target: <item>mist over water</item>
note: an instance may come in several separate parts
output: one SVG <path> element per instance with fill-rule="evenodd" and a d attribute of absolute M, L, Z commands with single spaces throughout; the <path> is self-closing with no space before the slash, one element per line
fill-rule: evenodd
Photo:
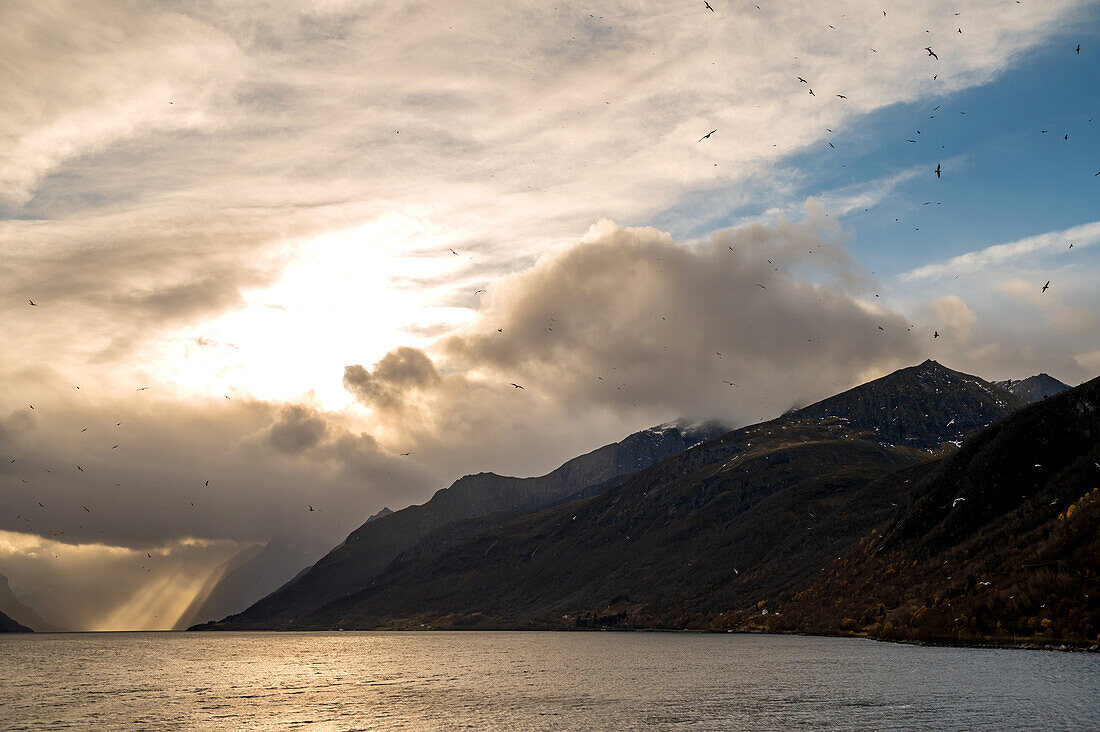
<path fill-rule="evenodd" d="M 940 729 L 1095 729 L 1100 727 L 1100 658 L 1097 654 L 917 647 L 850 639 L 779 636 L 648 633 L 512 633 L 508 632 L 334 633 L 184 633 L 62 634 L 0 637 L 1 728 L 10 729 L 252 729 L 427 730 L 464 728 L 511 730 L 600 729 Z"/>

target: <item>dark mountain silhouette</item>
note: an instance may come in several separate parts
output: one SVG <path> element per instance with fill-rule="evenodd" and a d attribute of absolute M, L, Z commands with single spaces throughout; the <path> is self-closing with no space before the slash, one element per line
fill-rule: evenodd
<path fill-rule="evenodd" d="M 31 629 L 18 623 L 0 611 L 0 633 L 5 632 L 33 632 Z"/>
<path fill-rule="evenodd" d="M 406 554 L 368 588 L 296 620 L 292 627 L 420 627 L 553 628 L 598 627 L 795 631 L 960 643 L 994 642 L 1097 643 L 1100 630 L 1100 488 L 1100 378 L 1066 393 L 1031 406 L 975 434 L 959 449 L 917 463 L 908 458 L 915 450 L 884 445 L 851 433 L 841 421 L 826 425 L 779 420 L 737 431 L 635 475 L 604 493 L 530 514 L 442 551 Z M 721 444 L 735 449 L 726 463 L 688 458 L 694 453 L 715 453 Z"/>
<path fill-rule="evenodd" d="M 1010 380 L 991 382 L 1004 389 L 1005 389 L 1031 403 L 1059 394 L 1071 388 L 1070 386 L 1044 373 L 1036 375 L 1020 380 Z"/>
<path fill-rule="evenodd" d="M 371 516 L 367 518 L 366 523 L 379 519 L 394 513 L 392 510 L 387 507 L 384 507 L 376 513 Z"/>
<path fill-rule="evenodd" d="M 51 632 L 59 630 L 56 626 L 43 619 L 35 610 L 24 603 L 14 594 L 9 585 L 8 578 L 0 574 L 0 612 L 14 621 L 35 631 L 42 632 Z"/>
<path fill-rule="evenodd" d="M 933 448 L 946 441 L 956 441 L 999 418 L 1023 406 L 1024 400 L 979 378 L 948 369 L 933 361 L 929 360 L 917 366 L 901 370 L 801 409 L 794 413 L 802 417 L 818 417 L 841 416 L 864 428 L 872 430 L 883 442 L 914 447 Z"/>
<path fill-rule="evenodd" d="M 870 507 L 852 502 L 861 492 L 889 479 L 916 481 L 931 469 L 929 459 L 954 450 L 951 440 L 965 436 L 960 425 L 978 428 L 1012 412 L 1022 401 L 983 381 L 927 361 L 766 423 L 735 430 L 568 501 L 540 510 L 455 522 L 427 534 L 359 588 L 304 613 L 284 613 L 269 628 L 470 627 L 710 627 L 730 609 L 811 583 L 823 566 L 845 552 L 892 513 L 889 499 Z M 894 436 L 898 424 L 915 424 L 918 441 Z"/>
<path fill-rule="evenodd" d="M 265 545 L 257 544 L 249 547 L 233 557 L 215 571 L 204 589 L 196 597 L 177 622 L 177 628 L 183 629 L 200 622 L 218 619 L 243 610 L 258 600 L 279 589 L 326 553 L 326 546 L 311 540 L 275 537 Z"/>
<path fill-rule="evenodd" d="M 226 627 L 274 627 L 332 600 L 364 588 L 402 552 L 407 550 L 432 533 L 451 524 L 462 524 L 466 529 L 455 534 L 439 533 L 432 538 L 437 545 L 449 535 L 462 539 L 478 524 L 477 517 L 518 514 L 544 507 L 678 453 L 726 430 L 715 422 L 692 426 L 685 423 L 664 425 L 645 430 L 571 460 L 545 476 L 530 478 L 516 478 L 487 473 L 466 476 L 436 493 L 429 502 L 394 512 L 376 514 L 300 577 L 219 626 Z"/>
<path fill-rule="evenodd" d="M 942 642 L 1020 641 L 1100 643 L 1100 379 L 1095 380 L 1041 401 L 981 432 L 903 491 L 903 506 L 807 588 L 772 599 L 771 606 L 782 614 L 752 618 L 753 626 L 774 630 L 866 634 L 873 637 Z"/>

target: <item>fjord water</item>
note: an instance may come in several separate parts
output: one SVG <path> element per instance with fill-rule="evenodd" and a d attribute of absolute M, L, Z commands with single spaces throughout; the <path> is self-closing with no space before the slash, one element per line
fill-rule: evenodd
<path fill-rule="evenodd" d="M 386 633 L 224 633 L 7 634 L 0 639 L 0 729 L 238 729 L 401 730 L 746 729 L 1100 729 L 1100 655 L 1038 651 L 916 647 L 850 639 L 784 636 L 635 633 L 390 632 Z"/>

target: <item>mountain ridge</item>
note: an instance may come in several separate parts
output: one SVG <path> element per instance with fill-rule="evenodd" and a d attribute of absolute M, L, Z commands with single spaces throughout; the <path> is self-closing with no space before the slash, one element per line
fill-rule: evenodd
<path fill-rule="evenodd" d="M 1070 389 L 1070 386 L 1050 376 L 1044 372 L 1019 380 L 1010 379 L 1001 381 L 990 382 L 1024 399 L 1030 403 L 1059 394 Z"/>
<path fill-rule="evenodd" d="M 836 554 L 841 545 L 829 537 L 806 548 L 786 534 L 785 523 L 801 502 L 811 502 L 816 517 L 839 509 L 846 496 L 870 482 L 948 452 L 967 426 L 979 428 L 1022 407 L 1022 400 L 978 378 L 926 360 L 771 421 L 728 432 L 615 481 L 591 495 L 524 514 L 489 517 L 468 526 L 451 526 L 459 536 L 409 547 L 359 589 L 331 599 L 308 613 L 284 614 L 267 628 L 414 627 L 421 622 L 438 627 L 577 627 L 578 611 L 598 626 L 601 608 L 621 607 L 610 615 L 655 627 L 684 627 L 677 592 L 690 592 L 692 584 L 668 579 L 683 571 L 676 562 L 695 567 L 696 560 L 683 554 L 683 542 L 694 542 L 712 554 L 719 550 L 756 564 L 778 561 L 793 578 L 805 573 L 805 566 Z M 504 584 L 534 560 L 538 571 L 519 590 L 498 597 L 503 614 L 486 612 L 495 587 Z M 919 441 L 891 440 L 899 423 L 911 423 L 929 413 L 936 417 L 922 427 Z M 868 525 L 868 516 L 852 510 L 842 535 L 852 539 Z M 721 567 L 708 566 L 712 583 L 730 579 Z M 752 583 L 738 571 L 734 584 L 743 595 Z M 498 555 L 515 566 L 502 568 L 485 562 Z M 719 517 L 738 526 L 730 531 L 712 526 Z M 786 547 L 778 558 L 769 553 L 769 542 Z M 633 544 L 628 552 L 615 547 L 622 535 Z M 752 592 L 763 593 L 777 589 L 766 580 Z M 744 523 L 749 515 L 765 529 Z M 610 576 L 602 571 L 605 565 L 616 568 Z"/>
<path fill-rule="evenodd" d="M 290 583 L 236 615 L 226 619 L 238 627 L 261 627 L 283 621 L 290 612 L 305 606 L 315 607 L 335 598 L 361 588 L 402 553 L 436 530 L 451 523 L 501 513 L 523 512 L 554 503 L 591 486 L 602 484 L 638 467 L 669 456 L 725 430 L 715 422 L 696 424 L 667 424 L 640 431 L 568 461 L 546 475 L 530 478 L 518 478 L 487 473 L 463 476 L 447 488 L 440 489 L 425 503 L 370 518 L 310 569 Z"/>

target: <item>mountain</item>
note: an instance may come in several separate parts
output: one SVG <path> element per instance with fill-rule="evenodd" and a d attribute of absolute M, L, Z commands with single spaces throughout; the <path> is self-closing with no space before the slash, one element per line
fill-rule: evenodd
<path fill-rule="evenodd" d="M 0 612 L 18 624 L 40 632 L 52 632 L 59 629 L 40 617 L 36 611 L 20 601 L 11 589 L 6 576 L 0 574 Z"/>
<path fill-rule="evenodd" d="M 825 566 L 889 517 L 900 487 L 874 492 L 870 505 L 855 498 L 887 480 L 921 480 L 937 457 L 955 450 L 953 441 L 1018 409 L 1022 400 L 975 377 L 926 361 L 771 421 L 735 430 L 591 491 L 542 509 L 453 523 L 429 533 L 352 591 L 307 609 L 268 615 L 271 628 L 477 627 L 494 628 L 636 627 L 709 628 L 730 609 L 806 585 Z M 919 439 L 910 441 L 898 425 L 912 425 Z"/>
<path fill-rule="evenodd" d="M 256 544 L 247 548 L 223 564 L 212 576 L 205 589 L 199 593 L 177 622 L 175 627 L 182 629 L 198 623 L 214 620 L 242 611 L 260 599 L 279 589 L 323 555 L 327 548 L 321 543 L 308 540 L 275 537 L 265 545 Z"/>
<path fill-rule="evenodd" d="M 372 515 L 366 519 L 366 523 L 379 519 L 394 513 L 392 510 L 387 507 L 384 507 L 376 513 Z"/>
<path fill-rule="evenodd" d="M 7 632 L 34 632 L 29 628 L 20 624 L 1 612 L 0 613 L 0 633 Z"/>
<path fill-rule="evenodd" d="M 751 625 L 765 630 L 863 634 L 879 638 L 963 643 L 1032 641 L 1089 644 L 1100 642 L 1100 378 L 1043 400 L 981 432 L 904 491 L 903 506 L 804 589 L 772 598 L 767 606 L 782 612 L 753 618 Z"/>
<path fill-rule="evenodd" d="M 726 431 L 714 422 L 699 425 L 669 424 L 645 430 L 571 460 L 542 477 L 520 478 L 487 473 L 463 476 L 449 487 L 436 492 L 427 503 L 371 517 L 342 543 L 293 582 L 216 627 L 247 628 L 274 627 L 334 599 L 362 589 L 402 553 L 444 527 L 460 528 L 457 534 L 435 533 L 432 540 L 438 545 L 447 536 L 460 539 L 482 525 L 476 518 L 522 513 L 550 505 L 671 456 Z"/>
<path fill-rule="evenodd" d="M 933 361 L 929 360 L 917 366 L 900 370 L 794 412 L 799 416 L 820 418 L 841 416 L 864 428 L 870 429 L 884 442 L 923 448 L 934 448 L 946 441 L 959 441 L 966 435 L 1023 406 L 1027 402 L 1020 397 L 979 378 L 948 369 Z"/>
<path fill-rule="evenodd" d="M 1070 386 L 1044 373 L 1042 373 L 1020 380 L 1011 380 L 997 381 L 992 383 L 1018 396 L 1031 403 L 1059 394 L 1070 389 Z"/>

